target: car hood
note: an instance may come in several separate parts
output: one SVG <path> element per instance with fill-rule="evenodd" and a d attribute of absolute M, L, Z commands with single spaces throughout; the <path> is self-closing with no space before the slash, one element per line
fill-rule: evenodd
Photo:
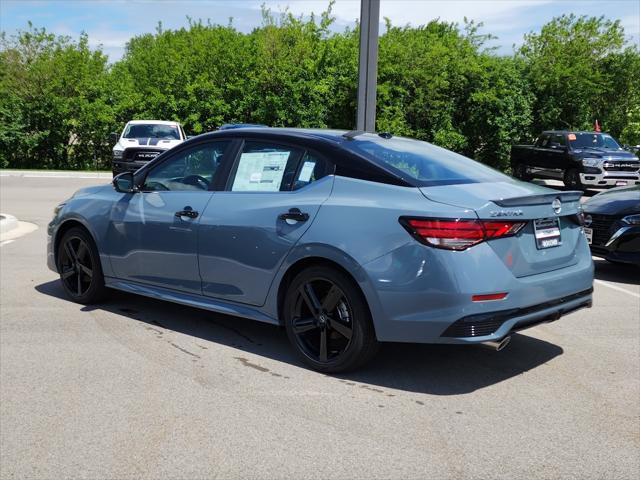
<path fill-rule="evenodd" d="M 638 160 L 638 157 L 634 154 L 628 151 L 624 150 L 616 150 L 593 147 L 589 147 L 585 148 L 579 149 L 574 149 L 572 153 L 585 157 L 612 158 L 623 160 Z"/>
<path fill-rule="evenodd" d="M 175 140 L 145 137 L 143 138 L 121 138 L 114 148 L 115 149 L 124 149 L 134 147 L 138 148 L 143 147 L 155 149 L 169 149 L 183 142 L 182 140 L 173 139 Z"/>
<path fill-rule="evenodd" d="M 610 215 L 627 215 L 640 213 L 640 186 L 630 186 L 617 188 L 597 194 L 585 203 L 583 207 L 585 212 L 592 213 Z"/>
<path fill-rule="evenodd" d="M 113 187 L 109 182 L 109 184 L 86 187 L 78 190 L 73 194 L 72 198 L 74 198 L 94 195 L 102 191 L 107 190 L 113 189 Z"/>

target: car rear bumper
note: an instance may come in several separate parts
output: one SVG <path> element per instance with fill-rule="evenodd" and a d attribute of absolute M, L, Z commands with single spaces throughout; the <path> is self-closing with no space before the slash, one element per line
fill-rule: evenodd
<path fill-rule="evenodd" d="M 624 185 L 629 185 L 640 184 L 640 174 L 636 172 L 620 172 L 606 171 L 598 174 L 594 173 L 580 173 L 580 180 L 583 185 L 598 187 L 611 187 L 622 184 L 619 182 L 628 182 Z"/>
<path fill-rule="evenodd" d="M 570 312 L 592 305 L 593 263 L 586 239 L 582 239 L 577 246 L 574 263 L 557 269 L 517 278 L 488 244 L 481 244 L 462 252 L 450 252 L 419 245 L 408 245 L 363 266 L 374 292 L 365 292 L 370 305 L 377 337 L 381 341 L 468 344 L 499 340 L 514 331 L 557 319 Z M 472 301 L 473 294 L 506 293 L 504 300 Z M 477 322 L 473 329 L 458 328 L 466 322 Z"/>
<path fill-rule="evenodd" d="M 578 293 L 546 302 L 542 304 L 522 308 L 507 310 L 502 310 L 464 317 L 450 325 L 440 337 L 463 339 L 467 341 L 480 338 L 484 341 L 503 338 L 511 333 L 533 327 L 540 324 L 554 321 L 569 313 L 585 308 L 591 308 L 593 288 Z"/>

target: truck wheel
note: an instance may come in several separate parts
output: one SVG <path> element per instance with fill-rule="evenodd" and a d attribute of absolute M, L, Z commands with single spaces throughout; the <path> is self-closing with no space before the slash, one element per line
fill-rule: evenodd
<path fill-rule="evenodd" d="M 518 179 L 522 180 L 523 181 L 530 181 L 533 177 L 529 174 L 525 165 L 519 163 L 519 164 L 512 165 L 513 176 Z"/>
<path fill-rule="evenodd" d="M 564 183 L 567 188 L 574 190 L 584 191 L 586 187 L 582 184 L 578 170 L 574 169 L 570 169 L 565 172 L 564 177 Z"/>

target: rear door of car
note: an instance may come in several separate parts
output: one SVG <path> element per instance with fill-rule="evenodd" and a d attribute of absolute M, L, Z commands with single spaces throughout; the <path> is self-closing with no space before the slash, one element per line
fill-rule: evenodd
<path fill-rule="evenodd" d="M 271 282 L 286 255 L 310 226 L 323 202 L 329 197 L 333 183 L 333 164 L 317 153 L 298 145 L 271 141 L 246 139 L 240 148 L 230 173 L 225 190 L 216 192 L 200 220 L 199 239 L 199 263 L 203 295 L 253 305 L 264 304 Z"/>

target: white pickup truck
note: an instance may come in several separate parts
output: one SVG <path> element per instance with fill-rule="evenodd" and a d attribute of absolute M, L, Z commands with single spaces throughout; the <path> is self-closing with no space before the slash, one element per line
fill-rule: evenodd
<path fill-rule="evenodd" d="M 112 169 L 114 176 L 125 171 L 135 171 L 160 154 L 185 141 L 187 138 L 182 127 L 178 122 L 154 120 L 134 120 L 127 123 L 121 134 L 113 133 L 111 135 L 114 142 Z"/>

